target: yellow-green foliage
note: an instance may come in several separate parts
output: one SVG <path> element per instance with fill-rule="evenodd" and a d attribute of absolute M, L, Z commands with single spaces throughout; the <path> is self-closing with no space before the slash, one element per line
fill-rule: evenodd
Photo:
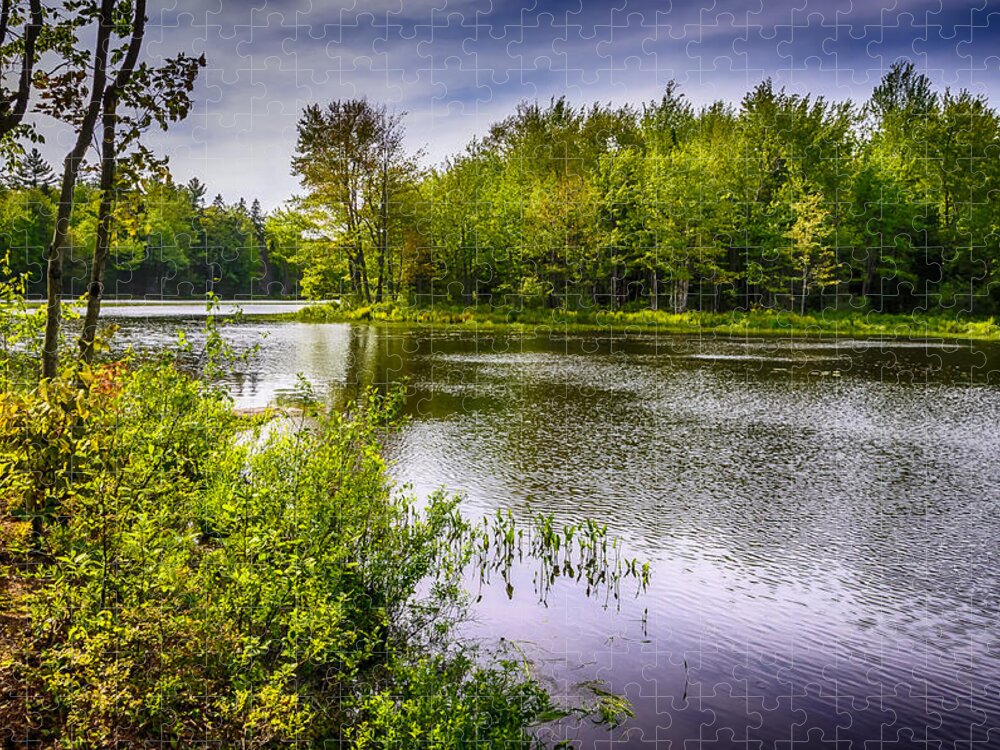
<path fill-rule="evenodd" d="M 465 307 L 436 306 L 431 308 L 402 306 L 392 303 L 354 308 L 327 303 L 308 306 L 294 314 L 297 319 L 308 322 L 363 321 L 443 325 L 500 326 L 571 331 L 584 330 L 625 330 L 707 334 L 764 335 L 776 333 L 800 336 L 816 335 L 960 338 L 992 340 L 1000 339 L 1000 328 L 993 317 L 981 320 L 920 314 L 904 315 L 878 314 L 864 311 L 799 314 L 771 309 L 714 313 L 693 311 L 678 313 L 645 309 L 611 310 L 534 309 L 480 306 Z"/>
<path fill-rule="evenodd" d="M 532 723 L 555 716 L 546 691 L 510 661 L 481 667 L 452 632 L 464 599 L 460 578 L 468 564 L 483 565 L 497 530 L 464 522 L 453 499 L 435 495 L 422 510 L 393 491 L 386 478 L 379 440 L 392 420 L 396 402 L 371 395 L 346 414 L 313 412 L 294 425 L 237 417 L 227 394 L 166 361 L 126 366 L 106 366 L 29 390 L 0 392 L 0 555 L 19 583 L 11 605 L 24 615 L 26 627 L 0 641 L 0 683 L 19 699 L 0 706 L 0 720 L 40 747 L 91 748 L 154 742 L 185 748 L 209 741 L 214 747 L 263 748 L 295 742 L 302 746 L 423 747 L 521 746 Z M 581 561 L 575 565 L 613 586 L 623 572 L 589 568 Z M 596 550 L 604 532 L 574 532 Z"/>
<path fill-rule="evenodd" d="M 76 434 L 78 422 L 102 399 L 97 393 L 88 401 L 82 389 L 72 388 L 60 381 L 44 383 L 33 391 L 0 390 L 0 538 L 3 542 L 0 553 L 7 557 L 27 551 L 26 543 L 32 522 L 39 524 L 45 515 L 51 515 L 70 499 L 72 477 L 85 470 L 86 461 L 91 452 L 99 449 L 95 440 L 80 441 Z M 71 464 L 64 461 L 69 455 L 74 458 Z"/>

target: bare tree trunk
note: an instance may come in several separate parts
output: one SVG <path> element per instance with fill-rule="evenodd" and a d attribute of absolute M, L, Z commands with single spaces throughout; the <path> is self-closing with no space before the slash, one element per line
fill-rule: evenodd
<path fill-rule="evenodd" d="M 658 310 L 658 275 L 655 269 L 652 272 L 652 285 L 651 308 L 654 312 Z"/>
<path fill-rule="evenodd" d="M 377 304 L 382 302 L 385 279 L 387 256 L 388 232 L 388 172 L 387 155 L 383 155 L 379 211 L 378 242 L 378 273 L 375 299 Z"/>
<path fill-rule="evenodd" d="M 116 142 L 117 109 L 120 92 L 130 82 L 136 66 L 144 35 L 145 23 L 146 0 L 139 0 L 136 4 L 132 35 L 126 57 L 110 88 L 104 94 L 104 104 L 102 118 L 102 140 L 100 185 L 101 197 L 99 207 L 97 228 L 85 318 L 79 342 L 81 360 L 89 364 L 93 358 L 97 324 L 103 295 L 105 268 L 110 251 L 112 213 L 114 204 L 115 179 L 117 162 Z"/>
<path fill-rule="evenodd" d="M 359 281 L 366 303 L 371 304 L 372 299 L 363 247 L 358 244 L 357 251 L 356 265 L 358 269 L 359 277 Z"/>
<path fill-rule="evenodd" d="M 881 252 L 881 247 L 877 250 L 869 246 L 867 255 L 865 273 L 862 284 L 861 295 L 866 304 L 869 303 L 869 297 L 873 284 L 876 280 L 877 262 L 876 252 Z"/>
<path fill-rule="evenodd" d="M 673 296 L 673 309 L 676 314 L 681 314 L 685 312 L 687 308 L 688 299 L 689 279 L 678 279 L 674 281 Z"/>
<path fill-rule="evenodd" d="M 115 125 L 113 112 L 109 118 L 107 111 L 104 118 L 102 141 L 102 163 L 100 185 L 101 192 L 94 252 L 91 265 L 91 275 L 88 290 L 87 307 L 79 343 L 80 357 L 83 362 L 90 363 L 93 357 L 97 326 L 104 286 L 103 280 L 106 263 L 110 249 L 111 223 L 115 169 Z"/>
<path fill-rule="evenodd" d="M 354 254 L 349 248 L 346 254 L 347 255 L 349 276 L 352 293 L 360 300 L 360 292 L 359 275 L 356 266 Z"/>
<path fill-rule="evenodd" d="M 800 309 L 800 315 L 804 315 L 806 299 L 808 287 L 808 265 L 803 270 L 802 285 Z"/>
<path fill-rule="evenodd" d="M 349 234 L 353 239 L 353 246 L 348 250 L 351 267 L 351 275 L 355 294 L 358 300 L 371 304 L 371 297 L 369 288 L 364 250 L 360 236 L 358 221 L 353 215 L 349 215 L 347 225 Z"/>
<path fill-rule="evenodd" d="M 395 266 L 394 285 L 394 299 L 398 299 L 401 295 L 401 291 L 403 287 L 402 280 L 403 276 L 405 257 L 404 259 L 405 245 L 405 239 L 399 246 L 398 261 Z"/>
<path fill-rule="evenodd" d="M 392 252 L 387 249 L 386 258 L 386 292 L 387 298 L 391 301 L 396 299 L 394 269 Z"/>
<path fill-rule="evenodd" d="M 107 66 L 113 22 L 114 0 L 101 0 L 97 39 L 95 47 L 93 80 L 90 98 L 84 118 L 79 128 L 75 145 L 65 159 L 58 210 L 52 239 L 47 252 L 47 311 L 42 358 L 42 378 L 53 378 L 57 373 L 59 355 L 58 351 L 61 316 L 61 305 L 63 253 L 69 231 L 73 205 L 74 192 L 80 168 L 87 148 L 92 138 L 100 110 L 107 77 Z"/>

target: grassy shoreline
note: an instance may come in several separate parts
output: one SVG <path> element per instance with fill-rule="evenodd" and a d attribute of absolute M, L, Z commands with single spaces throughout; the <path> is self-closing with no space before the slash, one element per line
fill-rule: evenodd
<path fill-rule="evenodd" d="M 699 312 L 674 313 L 663 311 L 617 311 L 601 310 L 585 311 L 442 306 L 431 308 L 408 307 L 386 304 L 345 309 L 328 303 L 309 306 L 297 312 L 277 315 L 273 318 L 306 322 L 373 322 L 394 324 L 451 326 L 472 329 L 520 330 L 542 328 L 557 329 L 562 332 L 615 331 L 690 334 L 756 335 L 779 335 L 808 337 L 923 338 L 1000 341 L 1000 326 L 994 318 L 977 319 L 921 314 L 888 314 L 830 311 L 825 313 L 800 315 L 795 313 L 769 310 L 719 313 Z"/>

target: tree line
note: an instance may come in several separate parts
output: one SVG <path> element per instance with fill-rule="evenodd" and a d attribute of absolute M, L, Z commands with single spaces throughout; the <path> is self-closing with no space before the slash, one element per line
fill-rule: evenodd
<path fill-rule="evenodd" d="M 659 100 L 640 105 L 576 107 L 562 97 L 543 105 L 527 102 L 442 166 L 424 171 L 403 146 L 403 117 L 361 98 L 307 108 L 300 121 L 293 171 L 300 177 L 305 193 L 287 206 L 284 225 L 299 223 L 295 252 L 305 294 L 320 297 L 346 295 L 360 302 L 483 303 L 575 308 L 645 307 L 675 311 L 777 308 L 800 311 L 845 308 L 893 312 L 946 308 L 987 315 L 999 308 L 1000 122 L 985 97 L 964 90 L 939 92 L 911 62 L 899 61 L 889 70 L 866 103 L 839 102 L 777 90 L 770 80 L 758 85 L 735 106 L 719 101 L 697 109 L 672 82 Z"/>
<path fill-rule="evenodd" d="M 110 260 L 104 276 L 105 298 L 195 298 L 211 292 L 225 298 L 295 294 L 298 274 L 277 244 L 259 200 L 228 202 L 219 194 L 209 201 L 206 184 L 195 178 L 177 185 L 167 168 L 133 186 L 117 191 Z M 7 254 L 12 271 L 25 276 L 28 296 L 45 296 L 44 268 L 46 244 L 52 235 L 57 199 L 52 168 L 34 148 L 13 167 L 0 193 L 0 255 Z M 95 180 L 84 178 L 76 186 L 68 239 L 70 251 L 65 259 L 63 293 L 74 298 L 87 293 L 101 191 Z"/>
<path fill-rule="evenodd" d="M 164 297 L 291 295 L 313 298 L 341 297 L 357 304 L 486 304 L 578 309 L 652 308 L 673 310 L 846 309 L 899 312 L 950 309 L 984 316 L 998 311 L 1000 121 L 985 97 L 966 91 L 939 90 L 907 60 L 895 63 L 865 103 L 837 102 L 780 91 L 765 80 L 734 105 L 720 101 L 696 108 L 673 81 L 659 99 L 644 104 L 575 106 L 564 98 L 524 103 L 459 154 L 428 170 L 406 146 L 404 114 L 362 98 L 308 106 L 301 116 L 291 170 L 301 181 L 302 193 L 266 215 L 258 203 L 206 201 L 207 187 L 198 180 L 175 184 L 166 161 L 142 145 L 145 131 L 183 119 L 190 110 L 193 86 L 204 60 L 181 53 L 156 67 L 139 60 L 145 32 L 145 3 L 70 0 L 56 5 L 8 1 L 0 15 L 0 64 L 15 87 L 0 89 L 0 153 L 8 163 L 0 196 L 0 246 L 15 272 L 26 274 L 29 292 L 47 297 L 47 374 L 53 371 L 62 295 L 83 295 L 88 303 L 80 354 L 89 358 L 103 296 Z M 42 137 L 23 120 L 31 103 L 35 112 L 72 125 L 77 137 L 58 172 L 27 144 Z"/>

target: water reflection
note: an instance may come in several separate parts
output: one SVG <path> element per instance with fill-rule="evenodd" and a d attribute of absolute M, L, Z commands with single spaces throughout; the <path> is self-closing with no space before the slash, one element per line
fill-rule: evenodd
<path fill-rule="evenodd" d="M 407 383 L 412 421 L 391 446 L 395 475 L 423 495 L 443 486 L 466 493 L 472 514 L 509 506 L 521 520 L 540 510 L 568 520 L 591 515 L 628 541 L 630 552 L 655 561 L 651 591 L 639 601 L 625 600 L 620 612 L 600 610 L 569 583 L 558 583 L 545 608 L 489 588 L 477 609 L 476 635 L 524 640 L 560 691 L 597 676 L 636 702 L 637 718 L 614 736 L 624 747 L 702 741 L 730 745 L 880 741 L 910 745 L 995 740 L 1000 728 L 1000 586 L 997 458 L 1000 454 L 1000 346 L 974 343 L 710 338 L 658 336 L 536 336 L 357 326 L 248 323 L 235 330 L 239 346 L 268 333 L 262 355 L 230 384 L 240 405 L 263 405 L 293 386 L 299 371 L 341 403 L 369 384 Z M 159 323 L 126 322 L 123 341 L 160 341 Z M 586 728 L 561 728 L 588 746 L 609 740 Z"/>

